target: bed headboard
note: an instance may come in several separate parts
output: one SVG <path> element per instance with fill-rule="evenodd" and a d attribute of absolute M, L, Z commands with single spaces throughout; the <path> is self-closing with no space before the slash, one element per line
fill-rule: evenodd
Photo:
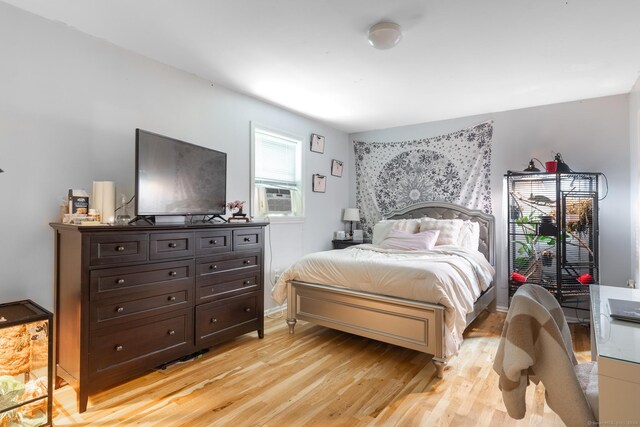
<path fill-rule="evenodd" d="M 399 219 L 429 217 L 436 219 L 458 219 L 474 221 L 478 223 L 480 227 L 480 236 L 479 251 L 484 254 L 489 262 L 494 266 L 494 217 L 481 211 L 473 210 L 447 202 L 437 201 L 435 202 L 425 202 L 409 206 L 405 208 L 389 213 L 385 215 L 386 219 Z"/>

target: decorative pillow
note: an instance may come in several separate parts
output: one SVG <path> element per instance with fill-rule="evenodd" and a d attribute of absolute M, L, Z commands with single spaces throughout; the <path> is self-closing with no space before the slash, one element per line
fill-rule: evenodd
<path fill-rule="evenodd" d="M 372 244 L 379 245 L 387 236 L 391 230 L 396 230 L 403 231 L 407 233 L 416 233 L 420 231 L 420 219 L 402 219 L 400 220 L 383 220 L 376 223 L 373 229 Z"/>
<path fill-rule="evenodd" d="M 458 246 L 466 249 L 473 250 L 478 250 L 479 245 L 480 233 L 480 228 L 478 223 L 473 221 L 465 220 L 463 223 L 458 240 Z"/>
<path fill-rule="evenodd" d="M 458 241 L 461 229 L 464 221 L 460 219 L 435 219 L 426 217 L 421 219 L 420 228 L 420 232 L 431 230 L 439 230 L 440 232 L 435 246 L 442 245 L 458 245 Z"/>
<path fill-rule="evenodd" d="M 398 230 L 391 230 L 385 239 L 380 243 L 380 247 L 387 249 L 416 250 L 428 250 L 433 249 L 438 238 L 439 230 L 430 230 L 423 232 L 415 233 L 408 233 Z"/>

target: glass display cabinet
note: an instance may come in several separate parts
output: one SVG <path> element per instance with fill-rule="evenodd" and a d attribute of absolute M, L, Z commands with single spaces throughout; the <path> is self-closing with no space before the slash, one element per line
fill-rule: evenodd
<path fill-rule="evenodd" d="M 0 304 L 0 426 L 35 426 L 52 425 L 52 358 L 53 336 L 51 332 L 52 322 L 52 314 L 32 301 L 27 300 L 16 302 Z"/>
<path fill-rule="evenodd" d="M 580 308 L 579 303 L 588 300 L 590 284 L 597 284 L 599 280 L 598 213 L 599 173 L 530 173 L 509 171 L 506 176 L 508 195 L 508 249 L 509 291 L 510 297 L 522 283 L 531 283 L 543 286 L 553 294 L 561 304 L 572 301 L 572 308 Z"/>

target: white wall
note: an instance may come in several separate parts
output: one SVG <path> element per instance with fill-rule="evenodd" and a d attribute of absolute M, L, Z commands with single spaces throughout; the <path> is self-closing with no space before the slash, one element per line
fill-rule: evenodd
<path fill-rule="evenodd" d="M 349 140 L 387 142 L 418 139 L 447 133 L 468 127 L 490 119 L 494 119 L 494 130 L 492 148 L 491 180 L 493 209 L 496 220 L 496 240 L 498 304 L 503 307 L 507 306 L 506 237 L 506 225 L 503 213 L 503 177 L 507 170 L 523 170 L 532 156 L 544 161 L 552 160 L 555 153 L 560 152 L 568 165 L 575 171 L 605 172 L 609 182 L 609 195 L 600 202 L 601 284 L 624 285 L 634 275 L 629 254 L 631 250 L 629 185 L 630 179 L 628 94 L 595 99 L 467 117 L 457 119 L 351 134 Z M 351 176 L 351 202 L 355 201 L 355 176 Z M 354 165 L 355 159 L 351 148 L 349 161 Z"/>
<path fill-rule="evenodd" d="M 118 193 L 134 194 L 134 131 L 136 127 L 228 152 L 227 199 L 250 200 L 250 122 L 254 121 L 308 138 L 312 132 L 326 136 L 325 154 L 305 152 L 307 220 L 300 224 L 272 224 L 267 230 L 274 256 L 266 255 L 267 267 L 283 268 L 304 253 L 330 248 L 331 232 L 344 227 L 339 216 L 349 200 L 348 189 L 349 169 L 342 178 L 330 177 L 331 158 L 347 160 L 349 143 L 346 133 L 257 100 L 213 85 L 192 75 L 150 60 L 76 31 L 59 23 L 51 22 L 0 2 L 0 167 L 6 171 L 0 175 L 0 272 L 0 302 L 29 298 L 51 309 L 53 305 L 53 232 L 48 223 L 59 219 L 59 205 L 68 188 L 90 189 L 93 180 L 115 180 Z M 310 192 L 311 173 L 321 173 L 328 176 L 327 192 L 323 194 Z M 273 307 L 268 279 L 265 288 L 265 308 Z"/>
<path fill-rule="evenodd" d="M 629 98 L 629 127 L 630 181 L 629 185 L 630 189 L 630 216 L 631 224 L 630 231 L 632 239 L 631 244 L 630 261 L 633 270 L 633 278 L 636 283 L 636 288 L 640 288 L 640 222 L 638 217 L 638 213 L 640 208 L 639 189 L 640 181 L 640 77 L 632 88 Z"/>

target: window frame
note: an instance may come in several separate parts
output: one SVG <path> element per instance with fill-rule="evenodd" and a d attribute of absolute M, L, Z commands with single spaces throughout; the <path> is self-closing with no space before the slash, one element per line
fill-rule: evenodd
<path fill-rule="evenodd" d="M 250 188 L 251 200 L 251 213 L 252 217 L 262 219 L 269 219 L 270 222 L 291 223 L 305 222 L 305 197 L 304 174 L 305 157 L 304 142 L 304 138 L 299 135 L 259 123 L 252 121 L 250 126 L 251 140 Z M 299 168 L 299 180 L 297 184 L 300 200 L 300 212 L 296 215 L 285 215 L 273 214 L 261 215 L 258 211 L 258 204 L 256 187 L 256 131 L 260 131 L 266 133 L 289 140 L 297 144 L 296 150 L 298 154 Z"/>

